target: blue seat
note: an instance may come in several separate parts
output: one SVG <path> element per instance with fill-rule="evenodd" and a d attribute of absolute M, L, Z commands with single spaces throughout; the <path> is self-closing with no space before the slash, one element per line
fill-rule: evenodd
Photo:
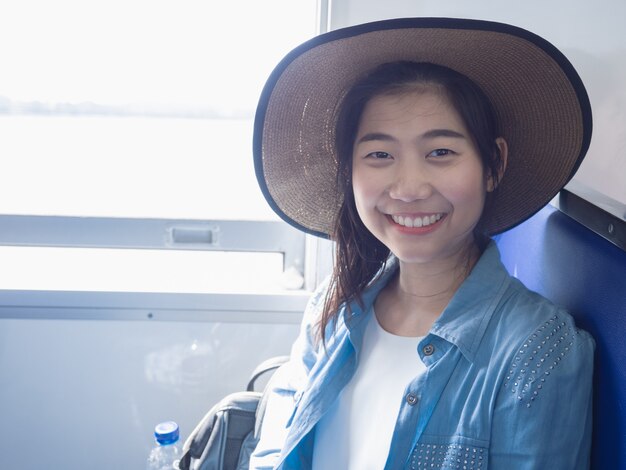
<path fill-rule="evenodd" d="M 626 252 L 601 237 L 553 207 L 548 206 L 523 224 L 496 237 L 503 261 L 510 273 L 522 280 L 529 288 L 566 307 L 576 319 L 578 325 L 592 334 L 597 344 L 595 360 L 594 389 L 594 415 L 592 457 L 592 469 L 603 470 L 626 470 Z"/>

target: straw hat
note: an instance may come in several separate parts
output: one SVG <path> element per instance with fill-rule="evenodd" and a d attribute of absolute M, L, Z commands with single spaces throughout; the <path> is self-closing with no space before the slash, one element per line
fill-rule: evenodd
<path fill-rule="evenodd" d="M 296 48 L 281 61 L 270 76 L 261 95 L 256 114 L 254 132 L 254 160 L 258 181 L 269 204 L 285 221 L 306 232 L 327 238 L 333 231 L 333 223 L 343 198 L 336 186 L 337 160 L 334 145 L 334 129 L 342 99 L 355 81 L 377 65 L 398 60 L 435 63 L 454 69 L 468 77 L 481 87 L 493 104 L 502 134 L 509 144 L 508 164 L 496 198 L 483 215 L 482 226 L 488 235 L 502 232 L 524 221 L 548 203 L 571 178 L 579 166 L 589 146 L 592 126 L 590 103 L 582 81 L 566 57 L 547 41 L 528 31 L 505 24 L 474 20 L 441 18 L 404 18 L 375 22 L 337 30 L 318 36 Z"/>

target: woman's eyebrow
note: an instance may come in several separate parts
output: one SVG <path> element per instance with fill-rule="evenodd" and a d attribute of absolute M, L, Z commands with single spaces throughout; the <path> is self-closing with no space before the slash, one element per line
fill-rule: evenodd
<path fill-rule="evenodd" d="M 433 129 L 426 132 L 419 136 L 420 139 L 432 139 L 440 137 L 446 137 L 462 139 L 467 139 L 466 135 L 455 130 L 442 128 L 443 129 Z M 357 140 L 356 144 L 374 141 L 397 141 L 397 139 L 391 135 L 381 132 L 371 132 L 364 135 Z"/>
<path fill-rule="evenodd" d="M 366 142 L 377 141 L 393 141 L 397 140 L 392 136 L 388 134 L 379 132 L 371 132 L 373 133 L 368 133 L 359 138 L 356 143 L 358 144 Z"/>
<path fill-rule="evenodd" d="M 421 139 L 431 139 L 439 137 L 447 137 L 464 139 L 468 138 L 463 134 L 459 132 L 449 129 L 433 129 L 428 131 L 421 135 Z"/>

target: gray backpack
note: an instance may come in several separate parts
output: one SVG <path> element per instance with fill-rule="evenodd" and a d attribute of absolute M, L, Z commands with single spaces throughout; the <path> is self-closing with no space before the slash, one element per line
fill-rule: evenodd
<path fill-rule="evenodd" d="M 186 441 L 183 447 L 183 455 L 179 465 L 181 470 L 248 470 L 250 456 L 257 444 L 259 431 L 265 407 L 264 393 L 254 391 L 254 384 L 261 375 L 276 369 L 288 360 L 289 356 L 281 356 L 269 359 L 263 362 L 254 370 L 248 383 L 246 391 L 236 392 L 226 396 L 210 409 L 199 423 Z M 263 391 L 269 390 L 267 385 Z"/>

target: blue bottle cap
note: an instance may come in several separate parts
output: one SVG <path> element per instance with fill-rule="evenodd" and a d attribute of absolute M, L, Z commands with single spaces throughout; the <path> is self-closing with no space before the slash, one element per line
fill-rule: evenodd
<path fill-rule="evenodd" d="M 179 438 L 179 428 L 176 422 L 170 421 L 162 422 L 155 426 L 154 436 L 155 436 L 157 442 L 161 445 L 165 445 L 175 443 Z"/>

